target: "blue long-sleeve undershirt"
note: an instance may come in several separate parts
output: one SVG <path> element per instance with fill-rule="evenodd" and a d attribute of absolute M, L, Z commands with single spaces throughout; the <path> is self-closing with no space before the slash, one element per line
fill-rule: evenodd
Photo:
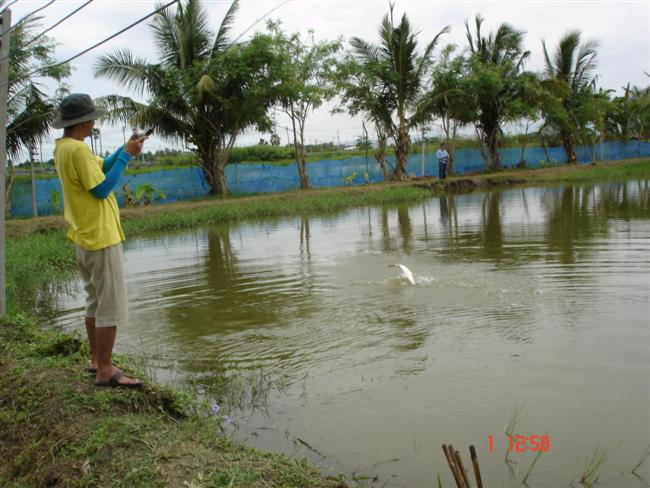
<path fill-rule="evenodd" d="M 95 187 L 90 190 L 95 197 L 102 199 L 107 198 L 115 187 L 128 162 L 132 157 L 122 149 L 124 148 L 120 148 L 104 160 L 102 170 L 105 175 L 105 180 Z"/>
<path fill-rule="evenodd" d="M 121 146 L 115 151 L 110 155 L 103 160 L 103 164 L 102 169 L 104 174 L 108 173 L 113 166 L 117 158 L 120 154 L 120 153 L 124 151 L 123 146 Z"/>

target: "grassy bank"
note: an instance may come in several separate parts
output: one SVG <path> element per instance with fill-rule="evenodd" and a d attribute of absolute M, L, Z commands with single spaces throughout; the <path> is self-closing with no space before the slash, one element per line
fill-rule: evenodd
<path fill-rule="evenodd" d="M 177 486 L 345 486 L 341 480 L 326 479 L 305 464 L 240 446 L 220 435 L 221 418 L 209 415 L 209 405 L 195 405 L 187 397 L 149 385 L 144 392 L 97 390 L 84 370 L 87 353 L 83 342 L 54 331 L 42 331 L 17 312 L 34 310 L 37 303 L 48 298 L 47 290 L 75 272 L 73 249 L 66 243 L 63 218 L 59 216 L 7 221 L 7 278 L 9 305 L 14 320 L 0 323 L 0 455 L 7 463 L 0 463 L 0 486 Z M 429 178 L 403 182 L 198 201 L 123 210 L 124 228 L 129 238 L 149 233 L 258 218 L 268 219 L 292 215 L 314 215 L 335 212 L 354 207 L 419 202 L 437 194 L 516 185 L 530 185 L 650 179 L 650 159 L 582 166 L 566 166 L 532 170 L 517 170 L 464 177 L 453 177 L 444 182 Z"/>
<path fill-rule="evenodd" d="M 212 413 L 210 406 L 199 404 L 183 396 L 149 384 L 141 392 L 118 389 L 97 389 L 84 367 L 87 351 L 82 341 L 55 331 L 40 331 L 29 319 L 19 317 L 0 323 L 0 456 L 0 487 L 68 486 L 72 487 L 109 486 L 134 488 L 167 486 L 178 487 L 346 487 L 342 480 L 325 478 L 306 462 L 261 452 L 235 443 L 222 434 L 223 418 Z"/>

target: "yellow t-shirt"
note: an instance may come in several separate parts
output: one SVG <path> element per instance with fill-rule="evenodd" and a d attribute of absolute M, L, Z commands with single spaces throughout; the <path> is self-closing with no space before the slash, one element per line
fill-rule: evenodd
<path fill-rule="evenodd" d="M 57 172 L 62 185 L 64 206 L 64 216 L 70 227 L 67 236 L 70 240 L 88 250 L 99 250 L 126 240 L 120 224 L 119 210 L 115 196 L 112 192 L 106 199 L 99 199 L 89 191 L 106 179 L 102 170 L 103 159 L 95 156 L 84 142 L 68 137 L 64 137 L 55 141 L 54 160 Z"/>

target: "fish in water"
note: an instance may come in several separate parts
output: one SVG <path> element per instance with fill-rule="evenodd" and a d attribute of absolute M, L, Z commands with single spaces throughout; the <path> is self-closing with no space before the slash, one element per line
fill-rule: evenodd
<path fill-rule="evenodd" d="M 411 285 L 416 285 L 415 280 L 413 274 L 409 268 L 402 264 L 390 264 L 389 267 L 395 267 L 399 269 L 400 271 L 400 276 L 408 281 Z"/>

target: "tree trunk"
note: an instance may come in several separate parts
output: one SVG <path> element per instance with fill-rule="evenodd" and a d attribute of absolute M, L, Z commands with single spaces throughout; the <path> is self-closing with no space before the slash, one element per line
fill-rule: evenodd
<path fill-rule="evenodd" d="M 306 158 L 304 150 L 304 128 L 301 126 L 300 135 L 300 142 L 298 139 L 296 128 L 296 119 L 293 107 L 293 102 L 290 105 L 290 113 L 292 124 L 294 140 L 294 149 L 301 189 L 306 189 L 311 188 L 306 169 Z"/>
<path fill-rule="evenodd" d="M 498 128 L 492 131 L 489 135 L 488 140 L 488 148 L 490 159 L 490 169 L 495 170 L 501 169 L 501 164 L 500 160 L 499 147 Z"/>
<path fill-rule="evenodd" d="M 215 169 L 215 177 L 214 181 L 215 183 L 211 192 L 223 197 L 227 196 L 228 192 L 225 173 L 225 161 L 217 161 Z"/>
<path fill-rule="evenodd" d="M 546 141 L 546 140 L 543 136 L 542 139 L 542 144 L 544 151 L 546 159 L 547 164 L 549 164 L 551 163 L 550 156 L 548 151 L 548 147 Z"/>
<path fill-rule="evenodd" d="M 387 164 L 385 157 L 386 151 L 387 138 L 386 134 L 382 132 L 379 128 L 376 128 L 377 135 L 378 139 L 378 147 L 374 154 L 375 159 L 378 161 L 381 170 L 385 181 L 389 181 L 391 177 Z"/>
<path fill-rule="evenodd" d="M 226 181 L 225 172 L 225 168 L 229 151 L 222 151 L 217 155 L 215 150 L 209 150 L 199 154 L 203 173 L 206 180 L 210 187 L 210 194 L 222 196 L 227 196 L 228 191 Z"/>
<path fill-rule="evenodd" d="M 564 147 L 567 157 L 567 163 L 570 164 L 577 163 L 577 158 L 575 153 L 574 144 L 572 139 L 570 135 L 566 134 L 562 134 L 563 147 Z"/>
<path fill-rule="evenodd" d="M 453 121 L 452 135 L 451 139 L 448 144 L 449 151 L 448 174 L 454 174 L 454 166 L 456 146 L 457 126 L 456 121 Z"/>
<path fill-rule="evenodd" d="M 443 119 L 443 123 L 445 134 L 445 140 L 449 155 L 447 175 L 453 174 L 454 169 L 455 151 L 457 128 L 457 121 L 448 117 L 447 118 L 446 124 Z"/>
<path fill-rule="evenodd" d="M 301 152 L 299 158 L 297 162 L 297 166 L 300 182 L 301 189 L 307 189 L 311 187 L 306 168 L 306 158 L 304 152 L 301 147 Z"/>
<path fill-rule="evenodd" d="M 395 152 L 396 152 L 396 165 L 393 177 L 396 180 L 403 180 L 406 176 L 406 170 L 407 160 L 410 149 L 410 140 L 407 127 L 405 123 L 401 123 L 398 129 Z"/>

